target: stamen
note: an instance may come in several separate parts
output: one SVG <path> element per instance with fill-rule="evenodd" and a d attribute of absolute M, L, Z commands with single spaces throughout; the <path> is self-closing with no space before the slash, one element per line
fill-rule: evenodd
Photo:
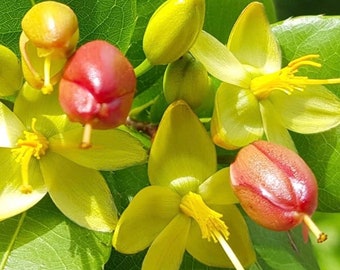
<path fill-rule="evenodd" d="M 229 235 L 228 229 L 224 222 L 220 219 L 222 216 L 220 213 L 216 212 L 208 207 L 204 202 L 201 196 L 195 193 L 190 192 L 183 197 L 180 206 L 180 208 L 184 214 L 196 220 L 201 229 L 203 239 L 207 239 L 209 242 L 212 238 L 216 244 L 217 240 L 214 234 L 214 231 L 218 231 L 222 233 L 222 234 L 227 240 Z"/>
<path fill-rule="evenodd" d="M 51 58 L 50 56 L 46 56 L 44 62 L 44 84 L 41 90 L 43 94 L 48 94 L 52 93 L 53 89 L 53 86 L 50 81 L 50 76 L 51 62 Z"/>
<path fill-rule="evenodd" d="M 318 244 L 319 243 L 321 243 L 327 240 L 327 234 L 323 233 L 312 220 L 307 214 L 304 214 L 303 219 L 304 222 L 314 235 L 316 236 Z"/>
<path fill-rule="evenodd" d="M 336 84 L 340 83 L 340 78 L 328 79 L 310 79 L 306 76 L 295 76 L 294 74 L 298 72 L 298 69 L 302 66 L 311 66 L 319 68 L 321 67 L 321 64 L 313 61 L 312 59 L 319 58 L 319 55 L 315 54 L 307 55 L 296 59 L 292 61 L 284 68 L 274 73 L 268 74 L 261 76 L 256 77 L 251 81 L 250 88 L 253 93 L 259 100 L 267 98 L 273 90 L 278 90 L 283 92 L 289 96 L 293 91 L 304 91 L 306 85 L 315 85 Z"/>
<path fill-rule="evenodd" d="M 211 238 L 215 243 L 219 242 L 224 251 L 231 261 L 237 270 L 242 270 L 244 269 L 242 265 L 233 251 L 230 247 L 227 242 L 229 235 L 228 229 L 224 222 L 221 219 L 223 215 L 209 208 L 204 202 L 201 196 L 192 192 L 190 192 L 182 198 L 180 206 L 181 211 L 186 215 L 193 218 L 198 224 L 201 230 L 202 238 L 211 241 Z"/>
<path fill-rule="evenodd" d="M 22 185 L 20 189 L 22 193 L 27 194 L 32 193 L 32 187 L 29 183 L 29 164 L 32 156 L 39 160 L 42 155 L 45 155 L 46 151 L 48 148 L 48 141 L 43 135 L 36 131 L 35 126 L 36 120 L 34 117 L 32 120 L 32 132 L 24 131 L 24 139 L 19 139 L 17 142 L 17 147 L 11 150 L 14 155 L 16 155 L 15 161 L 21 164 Z"/>

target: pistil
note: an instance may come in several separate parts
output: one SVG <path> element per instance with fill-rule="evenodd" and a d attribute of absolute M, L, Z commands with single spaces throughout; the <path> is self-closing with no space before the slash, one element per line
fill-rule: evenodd
<path fill-rule="evenodd" d="M 41 90 L 43 94 L 48 94 L 52 93 L 53 89 L 53 87 L 50 81 L 50 77 L 51 61 L 51 56 L 46 56 L 44 62 L 44 84 Z"/>

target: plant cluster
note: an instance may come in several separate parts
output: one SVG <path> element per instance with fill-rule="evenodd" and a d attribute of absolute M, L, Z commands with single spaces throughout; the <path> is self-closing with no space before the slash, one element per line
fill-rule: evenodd
<path fill-rule="evenodd" d="M 11 49 L 1 44 L 0 58 L 3 68 L 0 73 L 0 172 L 0 225 L 18 218 L 18 227 L 0 263 L 0 269 L 5 269 L 15 245 L 15 240 L 27 215 L 49 197 L 66 218 L 86 232 L 107 235 L 109 240 L 108 250 L 129 256 L 147 250 L 141 261 L 141 269 L 180 269 L 186 260 L 187 253 L 205 267 L 266 269 L 260 263 L 264 259 L 254 243 L 254 227 L 267 231 L 272 235 L 287 231 L 292 247 L 297 248 L 291 233 L 301 226 L 304 241 L 308 243 L 310 230 L 320 244 L 327 239 L 327 234 L 321 231 L 311 218 L 318 207 L 319 179 L 300 154 L 299 134 L 324 134 L 335 130 L 340 122 L 340 99 L 326 86 L 340 84 L 340 78 L 314 78 L 303 73 L 310 69 L 319 69 L 323 60 L 321 53 L 313 52 L 296 56 L 283 65 L 281 44 L 269 22 L 264 5 L 259 2 L 251 2 L 242 10 L 232 28 L 226 45 L 204 29 L 207 11 L 206 0 L 167 0 L 154 10 L 146 25 L 140 46 L 145 58 L 134 66 L 128 56 L 117 45 L 102 38 L 80 42 L 82 34 L 77 15 L 68 5 L 54 1 L 44 1 L 33 5 L 22 17 L 18 57 Z M 124 207 L 117 201 L 126 194 L 114 186 L 124 185 L 125 180 L 118 175 L 144 167 L 145 172 L 134 176 L 148 179 L 143 185 L 133 184 L 135 191 Z M 161 82 L 151 90 L 157 97 L 142 99 L 146 91 L 140 91 L 142 79 L 155 71 L 161 73 Z M 95 267 L 100 268 L 109 259 L 105 256 Z M 113 185 L 110 174 L 115 175 Z"/>

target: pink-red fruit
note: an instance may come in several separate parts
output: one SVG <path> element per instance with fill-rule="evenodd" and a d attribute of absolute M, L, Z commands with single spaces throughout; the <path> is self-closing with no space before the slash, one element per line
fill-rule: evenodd
<path fill-rule="evenodd" d="M 240 150 L 234 162 L 230 165 L 231 180 L 233 188 L 242 206 L 248 215 L 257 223 L 269 229 L 279 231 L 284 231 L 289 230 L 301 223 L 308 226 L 317 237 L 319 242 L 326 240 L 327 236 L 317 229 L 316 225 L 311 221 L 310 217 L 316 209 L 318 192 L 316 179 L 312 171 L 299 155 L 292 151 L 282 146 L 265 141 L 257 141 L 247 146 Z"/>
<path fill-rule="evenodd" d="M 106 129 L 116 127 L 124 123 L 127 117 L 132 103 L 136 85 L 136 77 L 132 66 L 126 57 L 114 46 L 105 41 L 99 40 L 95 40 L 85 44 L 78 49 L 70 59 L 65 68 L 59 87 L 59 98 L 62 108 L 71 120 L 85 124 L 91 125 L 92 128 L 99 129 Z"/>

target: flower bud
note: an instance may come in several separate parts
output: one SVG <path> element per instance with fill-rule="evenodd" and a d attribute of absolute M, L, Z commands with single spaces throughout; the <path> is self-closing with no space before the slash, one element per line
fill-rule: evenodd
<path fill-rule="evenodd" d="M 161 5 L 155 12 L 148 23 L 143 40 L 143 47 L 146 57 L 152 65 L 168 64 L 176 60 L 189 51 L 203 27 L 205 11 L 205 0 L 168 0 Z"/>
<path fill-rule="evenodd" d="M 8 96 L 12 95 L 19 90 L 22 84 L 22 73 L 20 63 L 16 55 L 8 48 L 0 44 L 0 96 Z"/>
<path fill-rule="evenodd" d="M 327 236 L 319 230 L 309 217 L 316 211 L 317 203 L 317 183 L 313 173 L 304 161 L 294 152 L 282 146 L 272 143 L 264 141 L 257 141 L 247 146 L 240 150 L 234 162 L 230 165 L 231 181 L 234 190 L 242 206 L 248 215 L 257 223 L 269 229 L 279 231 L 289 230 L 301 223 L 305 224 L 304 228 L 308 228 L 316 235 L 318 242 L 322 242 L 327 239 Z"/>
<path fill-rule="evenodd" d="M 25 15 L 22 20 L 22 27 L 25 34 L 34 46 L 38 48 L 38 55 L 41 57 L 45 57 L 49 55 L 65 58 L 69 57 L 74 51 L 79 38 L 78 21 L 74 12 L 67 5 L 52 1 L 44 1 L 33 6 Z"/>
<path fill-rule="evenodd" d="M 164 95 L 166 100 L 169 104 L 176 100 L 182 99 L 188 103 L 191 108 L 194 109 L 200 106 L 204 101 L 209 91 L 210 84 L 208 74 L 204 66 L 198 61 L 189 54 L 185 54 L 185 55 L 176 61 L 169 64 L 165 72 L 163 84 Z"/>
<path fill-rule="evenodd" d="M 127 58 L 114 46 L 105 41 L 99 40 L 95 40 L 85 44 L 79 48 L 69 60 L 65 68 L 59 87 L 59 100 L 63 109 L 70 119 L 70 120 L 89 125 L 96 129 L 105 129 L 117 127 L 125 122 L 129 112 L 132 103 L 136 85 L 136 79 L 133 68 Z"/>

